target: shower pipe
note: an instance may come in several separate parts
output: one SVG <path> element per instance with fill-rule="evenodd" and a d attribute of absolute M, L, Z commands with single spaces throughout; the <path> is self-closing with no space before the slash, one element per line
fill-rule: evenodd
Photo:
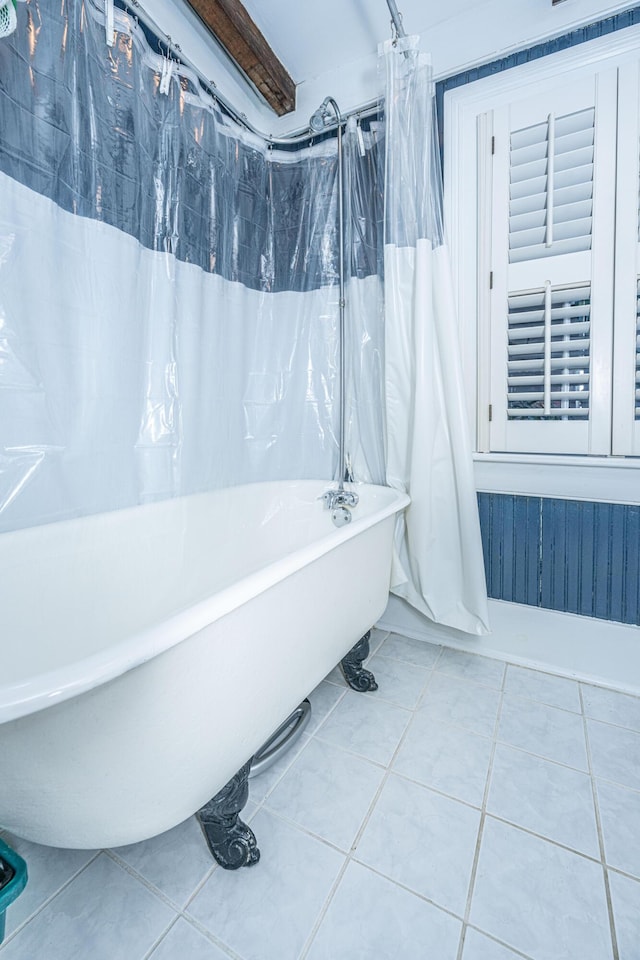
<path fill-rule="evenodd" d="M 344 200 L 343 177 L 343 150 L 342 135 L 343 119 L 336 101 L 333 97 L 328 96 L 310 118 L 309 127 L 313 134 L 323 132 L 330 117 L 329 110 L 333 111 L 337 127 L 338 191 L 339 273 L 339 425 L 338 490 L 326 491 L 325 502 L 330 509 L 341 506 L 355 506 L 358 498 L 352 493 L 347 494 L 344 490 L 344 478 L 349 473 L 345 455 L 345 292 L 344 265 Z M 348 515 L 343 514 L 345 521 Z"/>

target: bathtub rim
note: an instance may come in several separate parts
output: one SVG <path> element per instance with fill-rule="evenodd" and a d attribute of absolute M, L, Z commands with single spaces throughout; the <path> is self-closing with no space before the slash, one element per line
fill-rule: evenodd
<path fill-rule="evenodd" d="M 102 650 L 64 665 L 0 687 L 0 724 L 11 722 L 64 702 L 114 679 L 170 649 L 317 559 L 378 523 L 395 514 L 399 514 L 410 504 L 410 496 L 394 487 L 365 483 L 351 483 L 344 486 L 349 490 L 370 489 L 387 491 L 394 496 L 384 505 L 340 528 L 334 528 L 327 534 L 286 555 L 183 610 Z M 331 480 L 306 480 L 294 481 L 260 481 L 261 485 L 297 488 L 313 485 L 319 492 L 336 485 Z M 199 493 L 171 499 L 183 501 L 203 494 Z M 250 488 L 259 484 L 244 484 L 239 486 Z M 221 492 L 213 489 L 212 494 Z"/>

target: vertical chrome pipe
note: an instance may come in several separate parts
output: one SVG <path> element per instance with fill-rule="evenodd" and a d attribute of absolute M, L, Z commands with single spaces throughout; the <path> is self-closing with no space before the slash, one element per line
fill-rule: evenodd
<path fill-rule="evenodd" d="M 310 118 L 310 127 L 313 132 L 320 132 L 327 121 L 327 111 L 330 106 L 335 115 L 337 126 L 338 192 L 339 271 L 339 457 L 338 470 L 339 492 L 344 491 L 344 478 L 347 472 L 345 449 L 346 415 L 346 406 L 345 385 L 346 375 L 345 352 L 345 275 L 344 252 L 344 192 L 342 127 L 343 119 L 336 100 L 329 95 Z"/>
<path fill-rule="evenodd" d="M 334 108 L 338 116 L 337 140 L 338 160 L 338 214 L 339 236 L 339 348 L 340 352 L 339 363 L 340 398 L 339 407 L 340 427 L 339 434 L 339 489 L 344 490 L 344 477 L 346 472 L 345 453 L 346 409 L 345 387 L 346 383 L 345 347 L 345 311 L 346 305 L 345 298 L 344 255 L 344 203 L 343 168 L 342 124 L 334 101 Z"/>

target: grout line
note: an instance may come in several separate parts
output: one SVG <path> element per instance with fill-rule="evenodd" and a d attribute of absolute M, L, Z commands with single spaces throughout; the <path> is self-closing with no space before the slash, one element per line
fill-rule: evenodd
<path fill-rule="evenodd" d="M 214 934 L 194 917 L 185 913 L 181 913 L 181 918 L 196 930 L 212 944 L 233 960 L 246 960 L 240 954 L 235 951 L 227 944 Z"/>
<path fill-rule="evenodd" d="M 550 703 L 544 700 L 528 695 L 520 693 L 516 693 L 510 690 L 505 690 L 506 696 L 511 700 L 522 700 L 528 703 L 534 703 L 553 709 L 558 710 L 571 715 L 580 717 L 582 714 L 580 708 L 574 709 L 568 707 L 560 706 L 556 703 Z"/>
<path fill-rule="evenodd" d="M 584 702 L 581 688 L 580 695 L 582 707 L 582 716 L 588 767 L 591 783 L 592 792 L 598 839 L 605 891 L 607 910 L 609 919 L 611 940 L 613 953 L 613 960 L 619 960 L 619 954 L 608 872 L 606 866 L 606 857 L 603 832 L 600 814 L 596 780 L 593 771 L 592 759 L 587 720 L 584 710 Z"/>
<path fill-rule="evenodd" d="M 323 903 L 299 954 L 297 960 L 304 960 L 312 946 L 314 940 L 322 924 L 349 864 L 352 860 L 347 854 L 334 882 L 331 887 Z"/>
<path fill-rule="evenodd" d="M 526 749 L 511 742 L 506 740 L 502 740 L 496 736 L 496 743 L 535 758 L 558 766 L 576 773 L 580 773 L 588 778 L 589 771 L 579 767 L 571 766 L 567 763 L 547 756 L 543 754 L 533 752 L 531 749 Z M 578 715 L 576 715 L 580 719 Z"/>
<path fill-rule="evenodd" d="M 576 717 L 581 717 L 582 713 L 580 709 L 573 709 L 549 703 L 541 699 L 513 692 L 509 690 L 505 690 L 504 692 L 509 701 L 517 700 L 536 704 L 552 710 L 557 710 L 565 714 Z"/>
<path fill-rule="evenodd" d="M 444 649 L 455 651 L 495 662 L 503 663 L 506 667 L 510 666 L 572 681 L 599 689 L 621 694 L 639 700 L 640 696 L 637 685 L 632 689 L 622 688 L 618 682 L 599 680 L 591 675 L 578 672 L 569 672 L 568 668 L 563 669 L 559 667 L 552 669 L 548 663 L 521 658 L 513 660 L 508 659 L 505 653 L 499 654 L 495 652 L 476 653 L 467 646 L 458 645 L 449 638 L 425 633 L 419 631 L 401 633 L 408 628 L 389 626 L 389 630 L 393 634 L 435 646 L 440 646 Z M 616 621 L 602 621 L 606 626 Z"/>
<path fill-rule="evenodd" d="M 212 865 L 210 869 L 195 887 L 182 908 L 181 913 L 185 915 L 190 906 L 217 869 L 222 869 L 213 858 L 212 854 Z"/>
<path fill-rule="evenodd" d="M 404 883 L 394 879 L 377 868 L 353 856 L 351 859 L 352 862 L 399 888 L 427 904 L 434 907 L 441 912 L 449 916 L 462 923 L 462 916 L 449 908 L 408 886 Z M 434 958 L 434 960 L 439 960 L 439 958 Z"/>
<path fill-rule="evenodd" d="M 385 772 L 365 814 L 358 830 L 345 857 L 345 861 L 339 874 L 307 939 L 298 960 L 304 960 L 308 953 L 324 919 L 344 874 L 351 862 L 355 862 L 368 869 L 373 869 L 362 863 L 355 856 L 358 844 L 369 822 L 383 789 L 389 778 L 394 760 L 409 730 L 417 708 L 417 704 L 409 712 L 411 716 L 386 767 L 380 764 L 375 764 L 383 768 Z M 433 671 L 429 671 L 428 675 L 418 698 L 419 703 L 429 682 Z M 393 883 L 397 882 L 391 878 L 387 877 L 383 874 L 378 874 Z M 419 895 L 400 884 L 395 884 L 402 887 L 415 895 Z"/>
<path fill-rule="evenodd" d="M 167 936 L 171 930 L 181 917 L 177 914 L 164 931 L 154 942 L 151 947 L 147 950 L 141 960 L 149 960 L 153 953 Z"/>
<path fill-rule="evenodd" d="M 110 849 L 104 849 L 102 852 L 118 866 L 131 876 L 134 879 L 138 881 L 146 888 L 157 898 L 176 912 L 181 912 L 182 908 L 158 887 L 125 861 L 121 859 L 119 855 Z"/>
<path fill-rule="evenodd" d="M 422 707 L 427 699 L 430 687 L 436 672 L 435 663 L 426 681 L 416 704 L 412 711 L 415 717 L 421 711 Z M 409 724 L 414 720 L 413 716 Z"/>
<path fill-rule="evenodd" d="M 18 926 L 7 935 L 0 945 L 0 951 L 19 933 L 47 907 L 51 902 L 92 864 L 98 859 L 103 850 L 97 850 L 91 858 L 48 897 Z"/>
<path fill-rule="evenodd" d="M 349 857 L 352 850 L 352 846 L 348 849 L 341 847 L 334 841 L 330 840 L 326 837 L 314 832 L 309 828 L 299 822 L 288 817 L 275 809 L 265 805 L 264 810 L 268 815 L 276 819 L 326 847 L 344 857 Z"/>
<path fill-rule="evenodd" d="M 449 793 L 438 787 L 418 780 L 413 779 L 407 775 L 395 770 L 389 771 L 396 777 L 431 793 L 432 793 L 466 807 L 477 813 L 481 811 L 481 805 L 469 801 Z"/>
<path fill-rule="evenodd" d="M 628 726 L 587 716 L 584 695 L 587 687 L 601 688 L 598 684 L 517 664 L 518 669 L 523 669 L 553 677 L 557 676 L 577 683 L 581 706 L 581 714 L 536 698 L 513 694 L 506 689 L 510 662 L 465 651 L 460 651 L 470 656 L 502 662 L 504 666 L 497 713 L 492 738 L 492 747 L 480 814 L 480 821 L 458 949 L 458 960 L 462 958 L 467 928 L 476 929 L 492 941 L 501 944 L 500 940 L 469 922 L 476 881 L 483 833 L 487 816 L 582 857 L 591 862 L 600 863 L 603 873 L 614 960 L 619 959 L 608 872 L 619 874 L 637 882 L 640 878 L 618 868 L 607 865 L 597 791 L 598 780 L 611 783 L 638 794 L 639 789 L 594 776 L 588 730 L 588 719 L 639 735 L 640 731 Z M 393 765 L 420 709 L 428 697 L 429 689 L 435 675 L 482 686 L 497 691 L 496 687 L 475 678 L 446 672 L 446 664 L 442 663 L 445 645 L 423 641 L 440 649 L 431 667 L 387 656 L 380 652 L 391 632 L 378 631 L 385 634 L 372 651 L 371 657 L 378 655 L 382 659 L 396 662 L 406 669 L 419 668 L 426 671 L 426 677 L 415 706 L 409 708 L 380 696 L 375 699 L 408 712 L 409 719 L 388 764 L 375 761 L 323 739 L 321 733 L 322 726 L 349 691 L 340 681 L 322 680 L 343 689 L 343 694 L 330 709 L 299 751 L 298 750 L 262 799 L 254 800 L 250 797 L 256 808 L 254 815 L 263 809 L 340 854 L 344 861 L 309 933 L 299 956 L 299 960 L 307 956 L 325 918 L 350 862 L 356 863 L 447 914 L 460 920 L 460 916 L 358 859 L 357 847 L 374 813 L 383 790 L 392 774 L 428 790 L 478 811 L 479 807 L 395 771 Z M 600 860 L 565 845 L 487 811 L 487 805 L 497 745 L 503 743 L 510 748 L 590 777 L 600 852 Z M 365 761 L 385 771 L 348 853 L 301 825 L 282 816 L 268 806 L 268 797 L 289 771 L 307 745 L 315 736 L 322 745 L 326 744 Z M 505 692 L 519 701 L 532 701 L 582 718 L 587 750 L 588 772 L 497 739 Z M 48 897 L 17 927 L 8 934 L 0 950 L 17 936 L 103 853 L 150 891 L 152 895 L 174 911 L 175 916 L 165 931 L 147 951 L 144 960 L 152 960 L 152 955 L 181 918 L 227 956 L 236 960 L 244 959 L 186 911 L 217 869 L 215 862 L 192 891 L 185 905 L 181 908 L 153 884 L 110 850 L 97 850 L 85 864 L 74 873 Z M 484 736 L 469 728 L 441 720 L 433 722 L 440 722 L 477 736 Z M 525 960 L 532 960 L 509 944 L 504 947 Z M 605 687 L 626 697 L 635 695 Z"/>
<path fill-rule="evenodd" d="M 470 928 L 480 933 L 493 943 L 496 943 L 515 955 L 513 956 L 522 960 L 536 960 L 529 955 L 522 952 L 511 944 L 501 940 L 478 927 L 474 924 L 466 924 L 465 931 Z"/>
<path fill-rule="evenodd" d="M 640 730 L 626 725 L 609 720 L 605 720 L 585 714 L 585 720 L 590 720 L 591 722 L 600 723 L 606 726 L 634 734 L 640 738 Z"/>
<path fill-rule="evenodd" d="M 469 921 L 479 862 L 480 852 L 485 822 L 487 814 L 487 805 L 493 770 L 493 765 L 498 742 L 497 737 L 499 729 L 506 684 L 507 669 L 503 673 L 502 684 L 493 731 L 493 742 L 487 772 L 481 807 L 481 812 L 475 851 L 472 866 L 460 940 L 457 960 L 462 960 L 466 931 Z"/>
<path fill-rule="evenodd" d="M 521 832 L 566 851 L 587 861 L 597 865 L 602 863 L 601 859 L 595 855 L 590 855 L 584 852 L 552 838 L 544 834 L 539 833 L 515 821 L 509 820 L 497 814 L 487 811 L 485 816 L 492 820 L 516 828 Z"/>
<path fill-rule="evenodd" d="M 433 669 L 440 675 L 459 682 L 467 683 L 482 687 L 497 692 L 502 691 L 502 682 L 499 687 L 494 683 L 489 683 L 484 680 L 449 672 L 447 670 L 440 667 L 436 664 Z M 477 655 L 473 654 L 473 656 L 479 656 Z"/>
<path fill-rule="evenodd" d="M 622 868 L 613 866 L 610 864 L 606 864 L 607 872 L 617 874 L 631 880 L 635 881 L 636 883 L 640 882 L 640 875 L 630 873 Z"/>

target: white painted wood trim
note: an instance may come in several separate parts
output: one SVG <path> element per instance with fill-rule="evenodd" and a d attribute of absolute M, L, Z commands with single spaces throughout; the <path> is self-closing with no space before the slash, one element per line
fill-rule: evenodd
<path fill-rule="evenodd" d="M 488 601 L 493 633 L 485 637 L 475 637 L 432 623 L 397 597 L 391 596 L 386 610 L 377 625 L 380 629 L 394 632 L 420 640 L 439 644 L 559 675 L 640 695 L 640 627 L 626 625 L 495 600 Z"/>
<path fill-rule="evenodd" d="M 519 495 L 563 498 L 595 502 L 613 502 L 640 505 L 640 461 L 614 457 L 570 457 L 542 455 L 476 454 L 474 458 L 474 475 L 477 490 L 483 492 L 499 492 Z"/>

